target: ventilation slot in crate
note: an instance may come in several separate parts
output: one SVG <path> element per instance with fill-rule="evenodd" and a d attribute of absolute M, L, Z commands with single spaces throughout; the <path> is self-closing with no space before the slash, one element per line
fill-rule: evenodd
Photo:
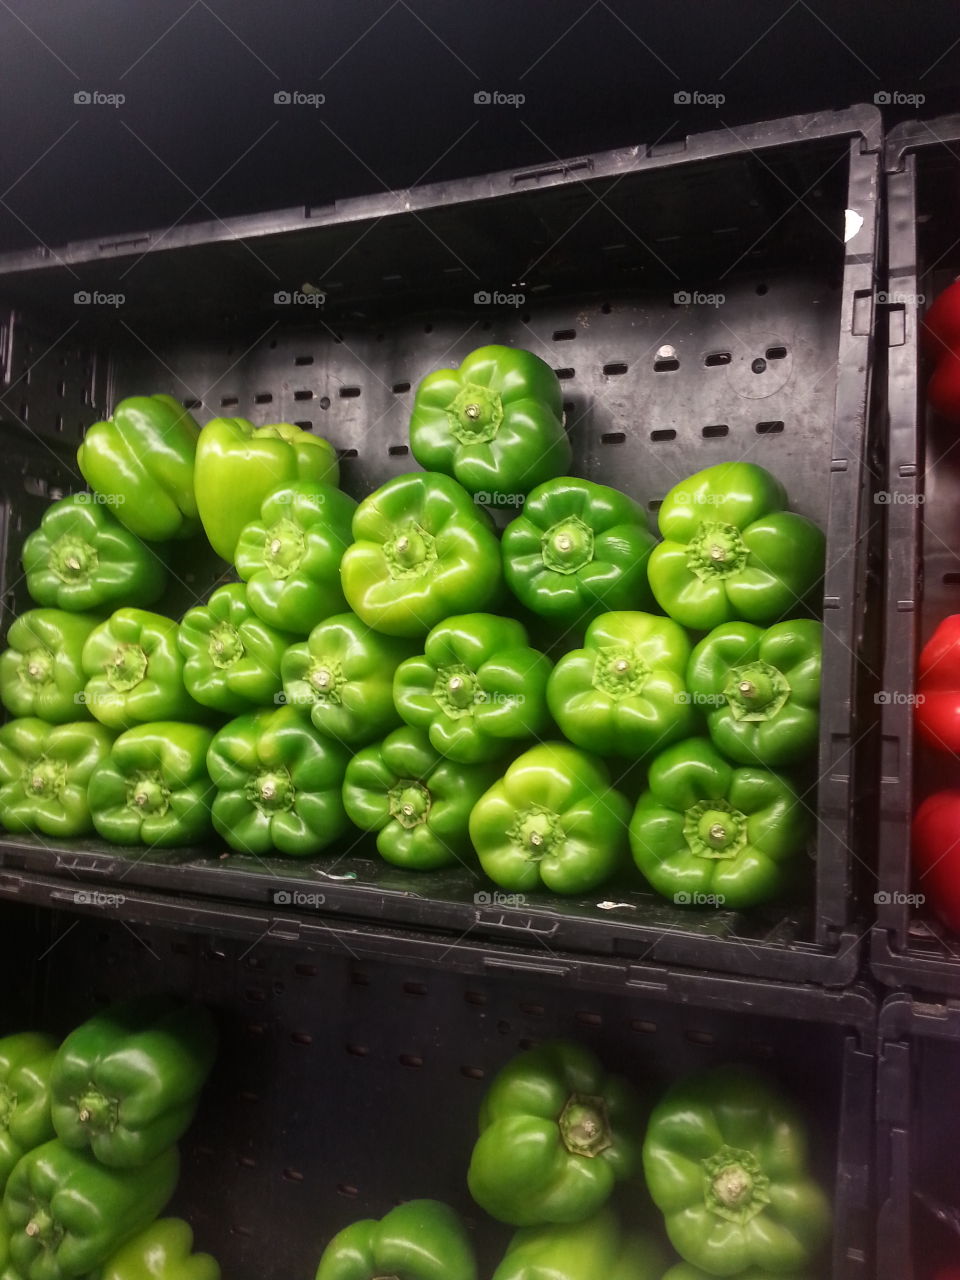
<path fill-rule="evenodd" d="M 765 352 L 767 360 L 780 360 L 786 358 L 787 354 L 787 347 L 780 345 L 769 347 Z"/>
<path fill-rule="evenodd" d="M 402 394 L 408 392 L 410 389 L 411 385 L 409 381 L 400 381 L 392 385 L 392 392 L 395 394 Z"/>
<path fill-rule="evenodd" d="M 294 361 L 295 366 L 306 366 L 314 364 L 314 356 L 310 355 L 297 355 Z"/>
<path fill-rule="evenodd" d="M 361 395 L 361 388 L 358 386 L 343 386 L 339 388 L 339 397 L 343 399 L 356 398 Z"/>
<path fill-rule="evenodd" d="M 731 363 L 732 357 L 731 353 L 727 351 L 709 353 L 704 360 L 705 367 L 713 367 L 727 365 Z"/>
<path fill-rule="evenodd" d="M 712 424 L 702 427 L 702 436 L 705 438 L 720 438 L 729 435 L 729 426 L 726 424 Z"/>
<path fill-rule="evenodd" d="M 601 435 L 601 444 L 621 444 L 625 442 L 626 436 L 625 432 L 606 432 Z"/>
<path fill-rule="evenodd" d="M 611 362 L 603 366 L 602 371 L 605 376 L 619 376 L 627 373 L 628 367 L 626 363 L 620 362 Z"/>
<path fill-rule="evenodd" d="M 561 368 L 554 370 L 554 371 L 558 380 L 568 380 L 575 377 L 575 369 L 571 368 Z"/>
<path fill-rule="evenodd" d="M 294 391 L 294 401 L 307 401 L 312 400 L 314 396 L 314 392 L 309 389 L 302 389 Z"/>
<path fill-rule="evenodd" d="M 576 339 L 576 330 L 572 329 L 560 329 L 553 332 L 553 342 L 570 341 Z"/>
<path fill-rule="evenodd" d="M 654 360 L 653 368 L 655 372 L 670 372 L 678 370 L 680 366 L 679 360 L 674 356 L 668 357 L 659 357 Z"/>
<path fill-rule="evenodd" d="M 259 405 L 263 404 L 263 405 L 272 403 L 273 397 L 272 393 L 266 392 L 258 393 L 254 396 L 254 403 Z"/>
<path fill-rule="evenodd" d="M 388 451 L 389 456 L 405 456 L 409 454 L 409 447 L 404 444 L 397 444 L 389 446 Z"/>
<path fill-rule="evenodd" d="M 666 442 L 674 440 L 677 434 L 675 429 L 665 428 L 667 429 L 658 429 L 651 431 L 650 438 L 652 442 Z"/>
<path fill-rule="evenodd" d="M 777 434 L 782 433 L 784 429 L 784 425 L 783 421 L 777 420 L 758 422 L 755 429 L 757 434 Z"/>
<path fill-rule="evenodd" d="M 239 403 L 239 398 L 236 396 L 225 396 L 221 398 L 220 403 L 221 407 L 236 407 Z"/>

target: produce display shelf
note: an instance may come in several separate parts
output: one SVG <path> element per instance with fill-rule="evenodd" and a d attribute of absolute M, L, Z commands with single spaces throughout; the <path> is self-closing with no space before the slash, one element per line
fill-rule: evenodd
<path fill-rule="evenodd" d="M 72 456 L 83 429 L 129 393 L 168 392 L 186 401 L 201 423 L 220 414 L 296 422 L 329 438 L 341 453 L 344 487 L 356 497 L 411 466 L 406 434 L 413 389 L 422 375 L 490 341 L 527 347 L 548 360 L 561 378 L 576 473 L 623 488 L 647 506 L 653 528 L 658 503 L 673 484 L 698 468 L 739 456 L 767 467 L 785 483 L 795 508 L 827 531 L 820 758 L 805 785 L 805 801 L 816 816 L 816 852 L 807 895 L 752 913 L 684 910 L 626 884 L 605 886 L 602 898 L 567 901 L 540 895 L 506 902 L 471 872 L 404 877 L 349 843 L 309 864 L 224 857 L 221 847 L 163 854 L 5 837 L 0 844 L 0 876 L 27 870 L 62 878 L 64 884 L 135 885 L 180 893 L 225 911 L 283 904 L 277 893 L 323 895 L 318 914 L 593 955 L 839 986 L 857 974 L 872 831 L 867 745 L 874 711 L 858 694 L 858 674 L 870 644 L 866 584 L 878 524 L 868 427 L 876 285 L 881 118 L 873 107 L 856 107 L 591 155 L 553 165 L 224 222 L 183 224 L 167 232 L 0 255 L 6 462 L 2 477 L 4 619 L 29 606 L 20 569 L 21 544 L 51 498 L 82 487 Z M 228 575 L 227 567 L 184 543 L 174 554 L 174 589 L 160 607 L 176 616 Z"/>

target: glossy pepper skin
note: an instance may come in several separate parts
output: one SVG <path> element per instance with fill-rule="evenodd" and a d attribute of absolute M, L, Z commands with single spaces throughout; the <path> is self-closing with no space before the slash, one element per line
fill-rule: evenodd
<path fill-rule="evenodd" d="M 253 609 L 244 583 L 230 583 L 215 590 L 205 605 L 188 610 L 181 623 L 178 634 L 178 646 L 184 661 L 183 679 L 187 692 L 196 702 L 226 714 L 236 714 L 274 703 L 282 687 L 281 663 L 284 652 L 293 640 L 292 634 L 279 631 L 264 621 Z"/>
<path fill-rule="evenodd" d="M 663 1276 L 661 1280 L 714 1280 L 710 1273 L 688 1263 L 678 1263 Z M 752 1268 L 737 1274 L 737 1280 L 782 1280 L 783 1275 L 781 1271 L 773 1272 L 763 1268 Z M 812 1272 L 806 1270 L 799 1272 L 791 1270 L 787 1280 L 818 1280 Z M 960 1271 L 955 1277 L 949 1276 L 938 1277 L 937 1280 L 960 1280 Z"/>
<path fill-rule="evenodd" d="M 323 1254 L 314 1280 L 379 1280 L 394 1277 L 398 1280 L 477 1280 L 477 1266 L 470 1240 L 457 1215 L 446 1204 L 431 1200 L 414 1200 L 403 1203 L 380 1220 L 363 1220 L 353 1223 L 335 1236 Z"/>
<path fill-rule="evenodd" d="M 351 612 L 330 617 L 313 629 L 305 642 L 289 646 L 280 663 L 285 700 L 309 715 L 314 726 L 323 734 L 357 749 L 379 739 L 402 723 L 393 700 L 393 678 L 398 665 L 416 652 L 420 642 L 376 633 Z"/>
<path fill-rule="evenodd" d="M 143 1228 L 161 1212 L 176 1187 L 179 1170 L 178 1152 L 173 1146 L 139 1169 L 115 1169 L 104 1166 L 84 1152 L 72 1150 L 59 1140 L 53 1140 L 26 1154 L 10 1176 L 2 1205 L 11 1225 L 11 1260 L 24 1280 L 78 1280 L 99 1268 L 123 1241 Z"/>
<path fill-rule="evenodd" d="M 220 557 L 232 563 L 243 528 L 260 518 L 264 499 L 277 488 L 305 482 L 339 484 L 339 464 L 335 450 L 327 441 L 289 423 L 271 424 L 258 428 L 243 418 L 217 418 L 203 426 L 197 446 L 195 476 L 196 499 L 202 524 L 211 545 Z"/>
<path fill-rule="evenodd" d="M 87 790 L 89 779 L 95 767 L 108 755 L 114 735 L 98 723 L 82 722 L 53 726 L 29 717 L 10 721 L 0 728 L 0 821 L 7 830 L 15 832 L 31 831 L 54 837 L 71 837 L 90 833 L 92 826 Z"/>
<path fill-rule="evenodd" d="M 115 731 L 159 720 L 199 720 L 208 714 L 188 693 L 183 680 L 184 663 L 178 647 L 178 625 L 169 618 L 153 612 L 130 608 L 121 608 L 93 630 L 84 645 L 82 660 L 87 679 L 85 694 L 88 709 L 102 723 Z"/>
<path fill-rule="evenodd" d="M 91 494 L 81 493 L 59 500 L 48 507 L 39 527 L 24 540 L 22 559 L 29 594 L 40 606 L 75 611 L 111 609 L 120 605 L 145 606 L 156 602 L 166 586 L 166 568 L 155 552 L 119 523 L 107 506 L 95 501 Z"/>
<path fill-rule="evenodd" d="M 521 514 L 504 530 L 502 546 L 506 581 L 512 593 L 529 609 L 563 627 L 584 626 L 601 612 L 624 609 L 648 609 L 653 603 L 647 581 L 647 563 L 655 541 L 649 531 L 642 506 L 618 490 L 583 479 L 566 476 L 542 484 L 530 493 Z"/>
<path fill-rule="evenodd" d="M 166 848 L 200 842 L 211 832 L 210 806 L 215 792 L 206 770 L 206 755 L 213 737 L 212 731 L 200 725 L 171 721 L 161 721 L 128 729 L 116 739 L 107 757 L 95 768 L 88 785 L 88 799 L 94 824 L 99 834 L 112 843 Z"/>
<path fill-rule="evenodd" d="M 673 1086 L 651 1115 L 643 1146 L 643 1166 L 649 1193 L 664 1216 L 668 1236 L 681 1257 L 713 1275 L 732 1276 L 754 1266 L 779 1274 L 812 1267 L 829 1234 L 831 1213 L 826 1196 L 807 1171 L 807 1137 L 802 1119 L 769 1081 L 747 1069 L 726 1065 L 683 1080 Z"/>
<path fill-rule="evenodd" d="M 386 862 L 409 869 L 430 870 L 449 865 L 472 864 L 468 822 L 473 807 L 498 776 L 497 765 L 461 765 L 441 757 L 431 744 L 425 731 L 404 726 L 353 757 L 346 769 L 343 792 L 344 805 L 349 819 L 362 830 L 377 831 L 377 849 Z"/>
<path fill-rule="evenodd" d="M 937 295 L 923 318 L 921 333 L 925 350 L 934 367 L 927 386 L 927 398 L 932 408 L 949 422 L 960 425 L 960 283 L 956 281 Z"/>
<path fill-rule="evenodd" d="M 642 1118 L 639 1102 L 631 1086 L 621 1078 L 609 1075 L 591 1052 L 579 1044 L 560 1041 L 543 1044 L 514 1058 L 497 1074 L 481 1106 L 478 1137 L 468 1171 L 469 1190 L 478 1204 L 497 1220 L 521 1227 L 584 1222 L 604 1206 L 616 1186 L 639 1171 Z"/>
<path fill-rule="evenodd" d="M 82 652 L 85 641 L 100 619 L 96 617 L 54 609 L 34 609 L 19 615 L 11 625 L 7 637 L 7 647 L 0 656 L 0 698 L 12 716 L 35 716 L 51 723 L 64 723 L 85 718 L 87 713 L 82 696 L 86 679 L 82 666 Z"/>
<path fill-rule="evenodd" d="M 130 397 L 118 403 L 111 419 L 93 424 L 86 432 L 77 453 L 78 467 L 93 491 L 111 500 L 118 520 L 134 534 L 150 542 L 190 536 L 200 528 L 194 488 L 194 465 L 199 429 L 191 414 L 173 397 L 162 395 Z"/>
<path fill-rule="evenodd" d="M 119 1248 L 109 1259 L 98 1276 L 98 1280 L 221 1280 L 221 1268 L 210 1254 L 193 1252 L 193 1230 L 183 1219 L 165 1218 L 154 1222 Z"/>
<path fill-rule="evenodd" d="M 562 732 L 576 745 L 599 754 L 638 758 L 696 731 L 699 719 L 686 687 L 686 671 L 691 646 L 685 631 L 672 620 L 646 613 L 621 611 L 599 615 L 588 627 L 583 647 L 560 658 L 551 676 L 547 691 L 550 710 Z"/>
<path fill-rule="evenodd" d="M 630 843 L 635 863 L 655 891 L 679 905 L 720 906 L 735 910 L 753 907 L 778 895 L 794 881 L 811 829 L 811 816 L 787 778 L 757 765 L 735 767 L 726 761 L 707 738 L 692 738 L 672 745 L 653 759 L 648 772 L 648 789 L 639 799 L 630 824 Z"/>
<path fill-rule="evenodd" d="M 394 677 L 394 700 L 399 713 L 408 724 L 426 731 L 435 750 L 452 760 L 472 764 L 502 758 L 511 746 L 542 734 L 548 726 L 546 688 L 552 665 L 545 655 L 530 647 L 524 627 L 519 622 L 491 614 L 478 613 L 449 617 L 432 629 L 425 642 L 425 652 L 402 663 Z"/>
<path fill-rule="evenodd" d="M 247 596 L 253 611 L 274 628 L 305 637 L 319 621 L 346 609 L 340 578 L 340 565 L 343 554 L 352 541 L 352 520 L 357 504 L 348 495 L 330 485 L 302 483 L 273 490 L 263 502 L 259 518 L 244 527 L 237 543 L 235 558 L 238 574 L 247 584 Z"/>
<path fill-rule="evenodd" d="M 622 1228 L 615 1212 L 607 1205 L 591 1218 L 574 1224 L 527 1227 L 517 1232 L 493 1276 L 493 1280 L 599 1280 L 661 1280 L 665 1263 L 664 1251 L 652 1238 L 638 1231 L 627 1231 Z"/>
<path fill-rule="evenodd" d="M 745 622 L 729 622 L 714 629 L 696 646 L 689 663 L 686 682 L 693 699 L 704 712 L 710 737 L 720 752 L 730 761 L 782 769 L 816 756 L 818 744 L 822 641 L 822 624 L 811 619 L 797 619 L 776 624 L 765 630 Z"/>
<path fill-rule="evenodd" d="M 52 1120 L 59 1139 L 70 1149 L 86 1149 L 104 1167 L 130 1171 L 146 1166 L 181 1137 L 193 1118 L 201 1089 L 212 1066 L 217 1048 L 216 1032 L 208 1013 L 202 1007 L 185 1005 L 165 997 L 153 997 L 115 1006 L 93 1016 L 65 1039 L 56 1056 L 51 1076 Z"/>
<path fill-rule="evenodd" d="M 952 789 L 937 792 L 927 797 L 915 812 L 912 825 L 912 863 L 917 889 L 923 893 L 935 914 L 953 932 L 960 934 L 960 802 L 960 790 Z"/>
<path fill-rule="evenodd" d="M 787 494 L 777 479 L 763 468 L 747 462 L 725 462 L 698 472 L 670 489 L 659 509 L 659 528 L 664 540 L 652 552 L 648 569 L 650 585 L 661 608 L 682 625 L 705 631 L 738 618 L 765 626 L 804 606 L 824 574 L 825 536 L 815 523 L 787 510 Z"/>
<path fill-rule="evenodd" d="M 28 1032 L 6 1036 L 0 1039 L 0 1193 L 4 1188 L 12 1170 L 24 1153 L 55 1137 L 50 1110 L 50 1075 L 57 1047 L 55 1041 L 45 1035 Z"/>
<path fill-rule="evenodd" d="M 610 785 L 609 775 L 601 761 L 565 743 L 553 742 L 534 746 L 512 762 L 501 779 L 478 801 L 470 817 L 470 835 L 484 871 L 498 886 L 511 891 L 528 892 L 545 887 L 561 894 L 583 894 L 605 882 L 623 864 L 629 808 L 625 798 Z"/>
<path fill-rule="evenodd" d="M 563 424 L 562 390 L 556 375 L 548 364 L 527 350 L 491 345 L 476 350 L 466 357 L 458 369 L 441 369 L 426 376 L 418 386 L 410 424 L 411 452 L 425 470 L 448 473 L 480 500 L 495 501 L 494 495 L 525 493 L 540 483 L 567 471 L 573 454 Z"/>
<path fill-rule="evenodd" d="M 490 523 L 460 484 L 440 473 L 408 473 L 389 481 L 361 502 L 353 519 L 353 543 L 345 552 L 341 567 L 344 594 L 352 610 L 371 627 L 386 634 L 413 638 L 426 636 L 430 629 L 447 616 L 485 608 L 495 597 L 501 582 L 500 549 Z"/>
<path fill-rule="evenodd" d="M 321 736 L 295 707 L 283 706 L 276 709 L 249 713 L 230 722 L 216 734 L 208 753 L 207 768 L 218 791 L 212 809 L 214 828 L 227 843 L 238 852 L 259 855 L 274 851 L 298 858 L 317 854 L 349 828 L 342 800 L 343 778 L 350 755 L 344 746 Z"/>
<path fill-rule="evenodd" d="M 920 652 L 917 677 L 917 696 L 914 715 L 917 728 L 926 743 L 938 751 L 956 754 L 960 749 L 960 613 L 944 617 Z"/>

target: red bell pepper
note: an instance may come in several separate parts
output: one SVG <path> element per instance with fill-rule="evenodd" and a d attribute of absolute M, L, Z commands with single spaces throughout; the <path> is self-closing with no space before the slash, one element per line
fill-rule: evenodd
<path fill-rule="evenodd" d="M 934 362 L 934 368 L 927 387 L 927 398 L 932 408 L 951 423 L 960 424 L 960 281 L 956 281 L 940 293 L 931 305 L 923 320 L 923 341 L 925 349 Z"/>
<path fill-rule="evenodd" d="M 935 1280 L 960 1280 L 960 1264 L 956 1265 L 949 1265 L 939 1270 L 936 1275 Z"/>
<path fill-rule="evenodd" d="M 929 745 L 940 751 L 960 753 L 960 614 L 952 614 L 943 619 L 921 652 L 918 665 L 917 692 L 915 719 L 918 730 Z"/>
<path fill-rule="evenodd" d="M 960 790 L 945 790 L 929 796 L 920 806 L 914 816 L 912 830 L 912 860 L 916 887 L 925 897 L 933 911 L 949 929 L 960 934 Z"/>

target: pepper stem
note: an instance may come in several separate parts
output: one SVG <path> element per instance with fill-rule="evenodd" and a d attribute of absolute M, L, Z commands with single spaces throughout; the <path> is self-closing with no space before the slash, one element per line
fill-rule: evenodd
<path fill-rule="evenodd" d="M 713 1157 L 703 1160 L 704 1178 L 704 1192 L 706 1207 L 718 1217 L 742 1227 L 769 1205 L 769 1179 L 763 1172 L 759 1161 L 752 1152 L 724 1146 Z"/>
<path fill-rule="evenodd" d="M 97 1090 L 91 1089 L 77 1098 L 75 1102 L 78 1121 L 96 1133 L 115 1130 L 119 1121 L 118 1102 L 115 1098 L 109 1098 Z"/>
<path fill-rule="evenodd" d="M 612 1134 L 605 1100 L 599 1096 L 583 1095 L 574 1093 L 568 1099 L 559 1117 L 558 1124 L 563 1142 L 570 1153 L 593 1158 L 612 1146 Z"/>

